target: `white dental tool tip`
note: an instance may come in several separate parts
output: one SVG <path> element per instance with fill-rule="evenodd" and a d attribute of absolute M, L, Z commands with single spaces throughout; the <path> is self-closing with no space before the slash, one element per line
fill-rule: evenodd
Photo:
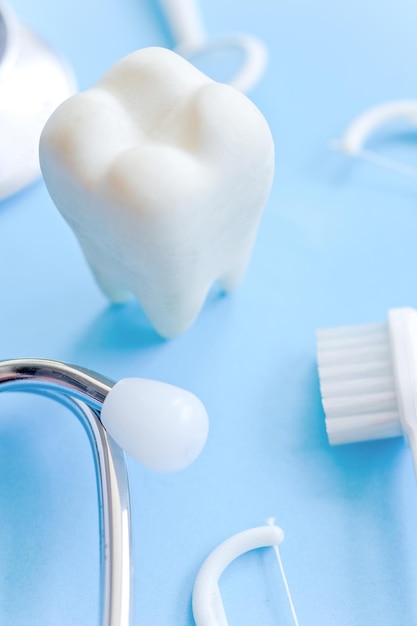
<path fill-rule="evenodd" d="M 317 334 L 318 367 L 323 408 L 325 412 L 327 434 L 331 444 L 340 444 L 405 435 L 411 447 L 415 466 L 417 457 L 416 435 L 417 429 L 417 312 L 409 307 L 389 310 L 387 323 L 366 325 L 320 330 Z"/>
<path fill-rule="evenodd" d="M 101 412 L 101 421 L 112 438 L 129 454 L 149 469 L 160 472 L 173 472 L 184 468 L 193 462 L 204 447 L 208 434 L 208 418 L 205 408 L 199 399 L 191 393 L 175 386 L 157 381 L 138 378 L 128 378 L 120 381 L 111 389 L 104 402 Z"/>

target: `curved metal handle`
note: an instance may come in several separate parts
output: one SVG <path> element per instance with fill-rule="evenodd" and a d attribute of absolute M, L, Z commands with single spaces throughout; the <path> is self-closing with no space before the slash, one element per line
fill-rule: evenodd
<path fill-rule="evenodd" d="M 101 574 L 102 581 L 101 588 L 101 626 L 131 626 L 131 599 L 132 577 L 131 550 L 130 507 L 127 467 L 123 450 L 115 443 L 105 430 L 99 418 L 99 412 L 102 402 L 114 383 L 92 372 L 59 362 L 39 359 L 18 359 L 0 362 L 0 391 L 29 391 L 49 397 L 70 409 L 77 417 L 87 433 L 93 454 L 97 481 L 100 536 Z"/>
<path fill-rule="evenodd" d="M 115 382 L 87 369 L 52 360 L 32 358 L 22 358 L 10 360 L 0 361 L 0 379 L 1 391 L 9 390 L 18 391 L 30 391 L 43 394 L 50 392 L 59 392 L 82 401 L 94 410 L 100 411 L 105 398 Z"/>

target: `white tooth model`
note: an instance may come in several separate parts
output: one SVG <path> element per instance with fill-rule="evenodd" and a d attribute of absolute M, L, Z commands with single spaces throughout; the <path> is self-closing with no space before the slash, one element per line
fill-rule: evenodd
<path fill-rule="evenodd" d="M 225 292 L 233 289 L 244 274 L 255 238 L 258 224 L 272 184 L 274 165 L 274 147 L 268 124 L 253 103 L 233 87 L 214 82 L 174 52 L 160 48 L 146 48 L 127 56 L 110 69 L 94 87 L 68 99 L 53 114 L 45 126 L 40 143 L 40 158 L 43 175 L 52 199 L 75 233 L 100 287 L 112 302 L 122 302 L 134 295 L 158 332 L 165 337 L 173 337 L 185 331 L 196 318 L 214 281 L 218 280 Z"/>

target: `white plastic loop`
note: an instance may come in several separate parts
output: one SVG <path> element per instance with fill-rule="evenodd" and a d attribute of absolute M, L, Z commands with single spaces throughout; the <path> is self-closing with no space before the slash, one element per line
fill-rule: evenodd
<path fill-rule="evenodd" d="M 176 42 L 175 51 L 181 55 L 188 58 L 199 55 L 208 54 L 223 49 L 235 49 L 243 51 L 244 57 L 241 67 L 234 76 L 227 82 L 242 92 L 248 92 L 259 80 L 265 71 L 268 57 L 265 44 L 257 38 L 247 34 L 235 34 L 209 40 L 205 32 L 201 16 L 195 0 L 161 0 L 167 19 Z"/>
<path fill-rule="evenodd" d="M 351 122 L 340 140 L 332 143 L 332 147 L 350 156 L 358 157 L 371 162 L 382 167 L 393 170 L 413 178 L 417 178 L 417 170 L 414 168 L 401 163 L 393 159 L 387 158 L 363 147 L 370 136 L 382 126 L 395 121 L 405 120 L 417 126 L 417 101 L 411 100 L 400 100 L 381 104 L 365 111 Z"/>
<path fill-rule="evenodd" d="M 296 626 L 298 623 L 279 555 L 278 546 L 284 539 L 284 531 L 272 523 L 267 525 L 243 531 L 231 537 L 214 549 L 204 562 L 197 576 L 193 591 L 192 602 L 194 619 L 197 626 L 228 626 L 228 624 L 218 584 L 220 576 L 230 563 L 243 554 L 251 550 L 260 548 L 271 547 L 275 549 Z"/>

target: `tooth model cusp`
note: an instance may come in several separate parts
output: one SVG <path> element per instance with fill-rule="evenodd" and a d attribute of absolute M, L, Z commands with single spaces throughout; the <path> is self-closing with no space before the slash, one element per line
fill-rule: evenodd
<path fill-rule="evenodd" d="M 92 88 L 67 100 L 54 113 L 45 126 L 40 142 L 40 158 L 43 175 L 52 199 L 75 233 L 97 281 L 106 295 L 115 302 L 122 302 L 135 295 L 155 329 L 163 336 L 172 337 L 185 331 L 195 320 L 213 283 L 217 280 L 226 291 L 234 288 L 244 274 L 254 242 L 260 217 L 271 187 L 274 167 L 274 147 L 269 127 L 259 110 L 242 94 L 232 87 L 214 82 L 176 54 L 165 49 L 149 48 L 133 53 L 118 63 Z"/>

